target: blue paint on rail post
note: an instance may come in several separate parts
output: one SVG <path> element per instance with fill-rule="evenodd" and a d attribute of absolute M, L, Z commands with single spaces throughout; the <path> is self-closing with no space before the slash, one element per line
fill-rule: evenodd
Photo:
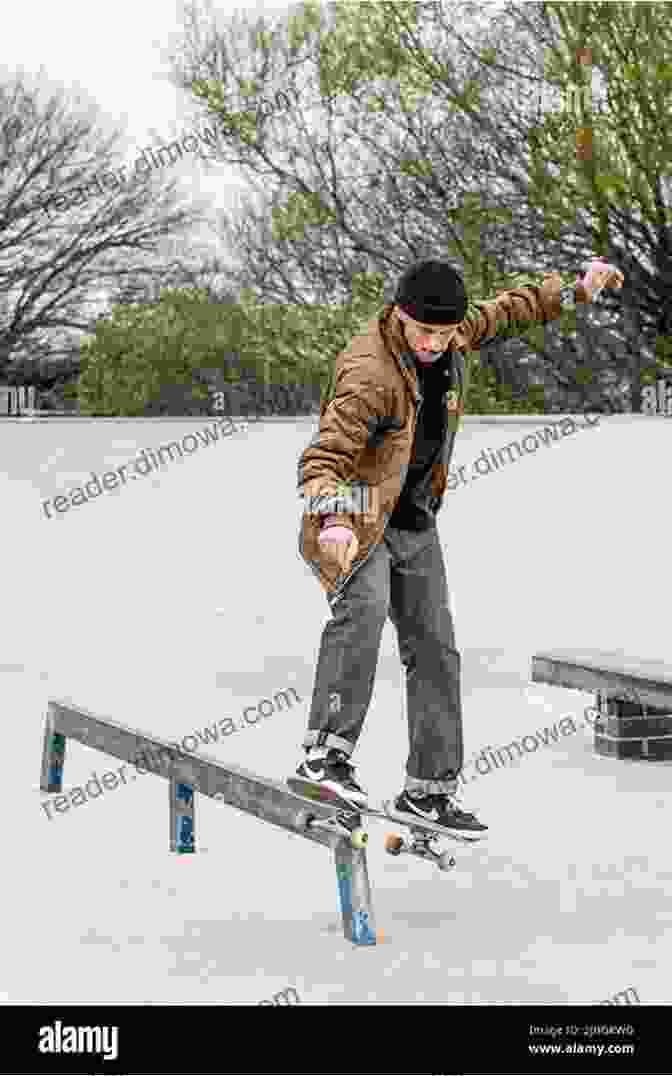
<path fill-rule="evenodd" d="M 176 837 L 176 851 L 179 853 L 194 853 L 194 846 L 193 821 L 190 815 L 177 814 Z"/>
<path fill-rule="evenodd" d="M 194 853 L 195 849 L 193 818 L 193 806 L 194 792 L 192 786 L 181 782 L 176 784 L 175 791 L 176 804 L 175 823 L 176 827 L 175 840 L 176 852 L 180 854 Z M 188 812 L 180 812 L 179 807 L 180 803 L 189 808 Z"/>
<path fill-rule="evenodd" d="M 47 768 L 49 792 L 57 792 L 62 790 L 62 780 L 65 756 L 66 742 L 66 738 L 63 734 L 57 733 L 52 733 L 49 739 L 48 752 L 48 770 Z"/>
<path fill-rule="evenodd" d="M 339 894 L 342 910 L 344 915 L 351 916 L 353 908 L 352 903 L 352 880 L 351 873 L 347 866 L 340 863 L 337 867 L 337 874 Z"/>
<path fill-rule="evenodd" d="M 63 765 L 53 765 L 49 767 L 48 776 L 49 791 L 61 791 L 62 787 L 62 781 Z"/>
<path fill-rule="evenodd" d="M 370 926 L 367 911 L 360 910 L 353 913 L 353 932 L 355 939 L 358 944 L 376 944 L 376 937 Z"/>
<path fill-rule="evenodd" d="M 375 945 L 377 941 L 375 934 L 369 923 L 368 914 L 365 910 L 354 910 L 353 903 L 352 870 L 347 864 L 338 864 L 337 869 L 337 874 L 339 893 L 343 917 L 352 924 L 352 941 L 359 945 Z"/>

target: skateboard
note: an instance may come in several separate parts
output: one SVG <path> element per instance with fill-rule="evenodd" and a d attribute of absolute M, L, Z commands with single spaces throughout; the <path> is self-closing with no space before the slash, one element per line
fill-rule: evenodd
<path fill-rule="evenodd" d="M 335 815 L 329 819 L 316 819 L 311 817 L 309 808 L 298 817 L 305 827 L 314 826 L 347 835 L 354 848 L 365 848 L 368 842 L 368 834 L 362 826 L 362 819 L 369 817 L 395 822 L 407 829 L 411 837 L 406 837 L 396 833 L 387 833 L 385 839 L 385 850 L 391 855 L 409 854 L 432 862 L 442 871 L 449 871 L 455 867 L 456 861 L 449 851 L 441 848 L 438 843 L 442 838 L 452 840 L 465 845 L 472 845 L 480 842 L 483 838 L 457 834 L 431 822 L 411 822 L 395 810 L 392 801 L 384 800 L 381 808 L 368 807 L 357 809 L 329 789 L 319 788 L 300 778 L 290 778 L 285 782 L 292 791 L 305 799 L 324 803 L 335 808 Z"/>

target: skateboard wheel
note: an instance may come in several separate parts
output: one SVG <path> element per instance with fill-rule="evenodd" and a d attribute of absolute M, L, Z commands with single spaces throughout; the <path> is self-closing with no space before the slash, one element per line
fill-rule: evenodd
<path fill-rule="evenodd" d="M 454 857 L 449 852 L 442 852 L 438 859 L 438 865 L 440 870 L 444 871 L 448 871 L 454 868 L 456 864 Z"/>
<path fill-rule="evenodd" d="M 368 844 L 368 833 L 361 828 L 357 828 L 352 832 L 351 839 L 351 844 L 354 849 L 362 849 Z"/>
<path fill-rule="evenodd" d="M 395 834 L 387 834 L 385 838 L 385 844 L 384 842 L 385 849 L 389 854 L 397 856 L 401 853 L 403 846 L 403 838 Z"/>

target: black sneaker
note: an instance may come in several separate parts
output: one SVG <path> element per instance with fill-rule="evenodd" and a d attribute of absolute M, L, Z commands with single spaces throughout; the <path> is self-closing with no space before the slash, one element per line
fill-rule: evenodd
<path fill-rule="evenodd" d="M 297 777 L 313 786 L 319 798 L 328 799 L 331 792 L 355 807 L 368 807 L 367 794 L 354 779 L 354 767 L 345 753 L 337 749 L 317 749 L 313 748 L 307 754 L 304 760 L 296 770 Z M 318 795 L 322 789 L 323 796 Z"/>
<path fill-rule="evenodd" d="M 462 808 L 455 794 L 439 794 L 414 797 L 405 791 L 394 800 L 394 810 L 407 816 L 411 825 L 413 818 L 433 822 L 459 836 L 476 838 L 485 836 L 489 828 L 479 821 L 473 813 Z"/>

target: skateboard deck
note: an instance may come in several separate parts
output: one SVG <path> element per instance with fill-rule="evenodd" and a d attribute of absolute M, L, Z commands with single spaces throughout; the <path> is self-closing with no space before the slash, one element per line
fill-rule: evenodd
<path fill-rule="evenodd" d="M 329 789 L 317 787 L 311 783 L 298 777 L 287 779 L 286 783 L 293 792 L 306 799 L 320 802 L 334 807 L 335 813 L 332 819 L 315 820 L 306 815 L 306 825 L 316 825 L 349 835 L 354 848 L 364 848 L 369 838 L 361 825 L 362 819 L 368 817 L 379 818 L 397 823 L 409 831 L 410 839 L 395 833 L 387 833 L 384 846 L 388 853 L 395 856 L 405 853 L 432 861 L 442 870 L 446 871 L 455 867 L 455 859 L 446 851 L 441 849 L 438 843 L 441 839 L 453 840 L 464 845 L 472 845 L 481 842 L 483 837 L 458 834 L 429 821 L 413 820 L 396 811 L 391 801 L 385 800 L 380 808 L 370 807 L 356 808 Z"/>

